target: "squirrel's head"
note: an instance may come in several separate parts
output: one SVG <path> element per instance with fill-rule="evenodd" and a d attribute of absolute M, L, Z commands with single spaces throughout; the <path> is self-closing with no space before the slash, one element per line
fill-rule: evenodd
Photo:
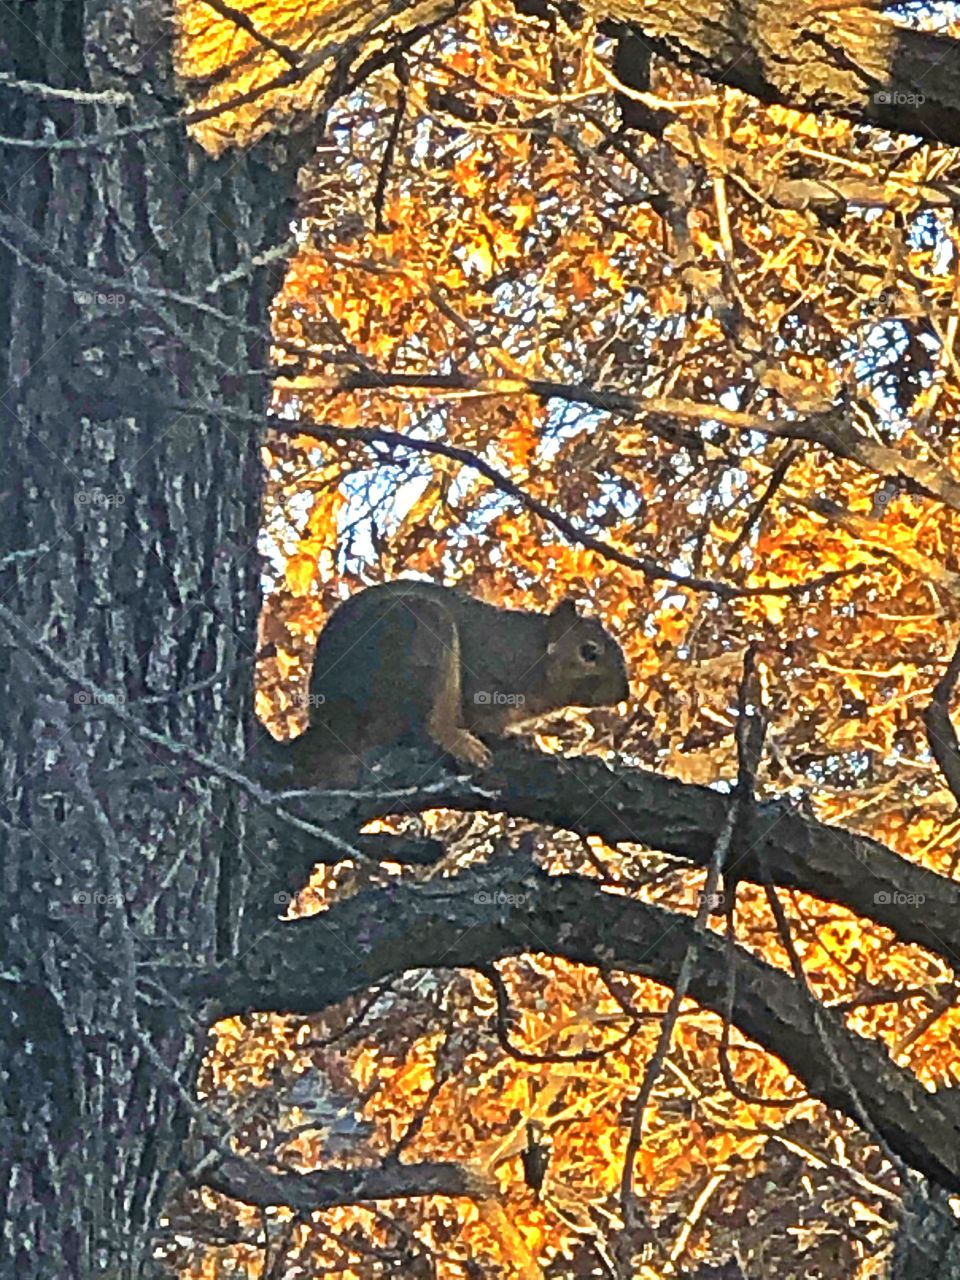
<path fill-rule="evenodd" d="M 546 683 L 550 698 L 555 706 L 599 706 L 612 705 L 628 699 L 629 693 L 625 659 L 621 647 L 596 619 L 583 617 L 579 614 L 573 601 L 565 600 L 547 617 Z"/>

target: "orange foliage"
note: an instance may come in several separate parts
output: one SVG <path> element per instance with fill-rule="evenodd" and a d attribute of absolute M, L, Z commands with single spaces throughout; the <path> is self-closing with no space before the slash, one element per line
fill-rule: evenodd
<path fill-rule="evenodd" d="M 622 757 L 692 782 L 728 781 L 736 775 L 736 700 L 744 650 L 753 643 L 771 728 L 758 786 L 762 798 L 801 793 L 820 819 L 860 830 L 946 876 L 957 874 L 960 820 L 927 750 L 920 717 L 959 633 L 960 512 L 850 451 L 780 429 L 840 404 L 869 444 L 947 475 L 960 473 L 960 370 L 954 352 L 958 243 L 935 194 L 956 161 L 943 149 L 866 141 L 847 124 L 756 104 L 657 66 L 654 89 L 671 108 L 663 136 L 617 131 L 616 104 L 604 75 L 612 50 L 590 25 L 547 27 L 496 2 L 468 6 L 407 53 L 404 95 L 387 66 L 330 109 L 323 147 L 303 178 L 303 232 L 274 311 L 277 428 L 266 450 L 269 595 L 264 615 L 258 711 L 279 738 L 299 730 L 313 638 L 336 602 L 366 583 L 416 572 L 506 604 L 545 609 L 570 593 L 616 631 L 630 662 L 634 698 L 626 724 L 605 713 L 553 723 L 551 744 Z M 436 1275 L 463 1276 L 470 1257 L 489 1275 L 570 1275 L 619 1220 L 618 1192 L 631 1104 L 655 1043 L 667 996 L 649 983 L 532 954 L 499 966 L 510 995 L 512 1057 L 497 1036 L 491 985 L 475 975 L 410 975 L 362 1018 L 358 1001 L 299 1027 L 265 1019 L 220 1025 L 207 1070 L 209 1096 L 252 1106 L 245 1135 L 262 1139 L 270 1091 L 304 1064 L 331 1073 L 369 1125 L 368 1152 L 380 1158 L 412 1131 L 405 1159 L 456 1159 L 496 1176 L 502 1197 L 491 1203 L 412 1201 L 386 1207 L 438 1259 Z M 719 1019 L 686 1005 L 649 1111 L 635 1175 L 651 1216 L 687 1261 L 719 1259 L 734 1236 L 776 1275 L 804 1262 L 768 1251 L 798 1223 L 851 1251 L 832 1276 L 870 1276 L 888 1233 L 891 1175 L 864 1136 L 808 1099 L 781 1064 L 732 1033 L 730 1068 L 742 1092 L 793 1104 L 760 1106 L 725 1088 Z M 946 966 L 831 904 L 782 895 L 812 987 L 826 1003 L 848 1002 L 850 1027 L 882 1041 L 928 1085 L 958 1083 L 960 1023 Z M 194 78 L 228 62 L 237 69 L 196 98 L 207 109 L 283 73 L 284 59 L 193 0 L 182 5 L 181 74 Z M 641 848 L 612 850 L 538 832 L 545 866 L 618 880 L 625 890 L 689 912 L 703 880 Z M 826 590 L 725 599 L 649 576 L 577 542 L 463 462 L 428 451 L 432 442 L 467 450 L 615 551 L 740 588 L 794 586 L 835 570 L 851 570 Z M 372 1262 L 339 1257 L 329 1235 L 393 1248 L 403 1236 L 365 1207 L 327 1212 L 288 1244 L 292 1264 L 372 1277 Z M 206 146 L 251 142 L 317 95 L 320 74 L 195 126 Z M 479 859 L 520 824 L 435 813 L 423 822 L 448 840 L 450 867 Z M 740 887 L 738 940 L 782 967 L 788 963 L 762 892 Z M 330 6 L 243 6 L 277 42 L 316 48 L 309 24 Z M 521 1154 L 528 1121 L 545 1125 L 553 1142 L 548 1177 L 539 1197 L 523 1181 Z M 706 405 L 700 421 L 616 407 L 615 393 Z M 355 886 L 349 867 L 320 874 L 299 909 L 318 910 Z M 338 426 L 337 443 L 281 430 L 283 418 Z M 350 435 L 364 427 L 424 443 L 416 453 Z M 402 118 L 377 217 L 377 188 L 396 111 Z M 710 406 L 753 415 L 761 430 L 710 420 Z M 763 1200 L 771 1179 L 789 1188 L 777 1206 Z"/>

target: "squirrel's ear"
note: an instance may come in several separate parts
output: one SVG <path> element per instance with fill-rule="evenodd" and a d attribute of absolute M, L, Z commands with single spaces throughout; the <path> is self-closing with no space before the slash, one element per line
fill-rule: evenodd
<path fill-rule="evenodd" d="M 575 603 L 571 598 L 566 598 L 551 612 L 551 619 L 560 624 L 567 626 L 573 625 L 578 616 L 578 611 Z"/>
<path fill-rule="evenodd" d="M 552 652 L 556 644 L 574 625 L 578 618 L 578 614 L 575 602 L 567 597 L 549 614 L 548 631 L 548 652 Z"/>

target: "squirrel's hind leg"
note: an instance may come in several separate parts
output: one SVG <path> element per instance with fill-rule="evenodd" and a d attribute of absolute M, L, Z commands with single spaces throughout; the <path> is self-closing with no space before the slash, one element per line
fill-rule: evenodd
<path fill-rule="evenodd" d="M 491 754 L 486 745 L 462 724 L 461 646 L 456 622 L 445 607 L 424 608 L 419 619 L 422 630 L 418 639 L 431 650 L 431 660 L 423 663 L 433 671 L 434 682 L 426 726 L 427 733 L 434 742 L 460 761 L 475 767 L 484 768 L 491 762 Z"/>

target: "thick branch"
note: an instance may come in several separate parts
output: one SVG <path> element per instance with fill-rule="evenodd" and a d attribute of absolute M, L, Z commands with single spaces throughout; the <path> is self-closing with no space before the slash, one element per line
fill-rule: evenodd
<path fill-rule="evenodd" d="M 431 1195 L 478 1197 L 491 1192 L 491 1187 L 459 1165 L 443 1162 L 405 1164 L 393 1159 L 380 1165 L 349 1169 L 332 1169 L 309 1172 L 273 1172 L 250 1160 L 235 1157 L 197 1175 L 197 1185 L 205 1186 L 248 1204 L 262 1206 L 285 1205 L 302 1213 L 367 1201 Z"/>
<path fill-rule="evenodd" d="M 416 752 L 393 753 L 409 762 L 404 776 L 423 787 L 403 792 L 402 802 L 372 798 L 355 806 L 355 824 L 392 812 L 413 812 L 436 808 L 500 813 L 603 839 L 608 844 L 641 844 L 673 855 L 699 867 L 707 867 L 733 796 L 638 769 L 614 769 L 595 758 L 566 759 L 501 743 L 496 746 L 493 765 L 473 780 L 445 776 Z M 902 941 L 916 943 L 956 964 L 960 961 L 960 884 L 911 862 L 868 837 L 806 817 L 787 801 L 758 804 L 742 821 L 727 867 L 739 880 L 762 884 L 761 857 L 772 883 L 836 903 L 893 931 Z M 302 839 L 277 851 L 278 868 L 289 860 L 302 879 L 309 869 L 311 840 Z M 325 813 L 322 792 L 303 811 Z M 402 789 L 403 777 L 383 777 L 383 783 Z"/>
<path fill-rule="evenodd" d="M 831 112 L 900 133 L 913 133 L 941 143 L 960 143 L 960 45 L 956 40 L 899 26 L 886 17 L 876 0 L 850 5 L 825 6 L 815 0 L 690 0 L 682 5 L 641 0 L 611 0 L 605 12 L 640 35 L 650 51 L 723 84 L 733 85 L 765 102 L 781 104 L 816 113 Z M 629 83 L 631 68 L 621 66 L 618 73 Z"/>
<path fill-rule="evenodd" d="M 317 916 L 288 922 L 261 937 L 240 962 L 186 981 L 188 996 L 206 998 L 215 1017 L 264 1010 L 305 1014 L 316 1012 L 389 977 L 411 969 L 486 965 L 505 956 L 541 951 L 576 962 L 637 973 L 667 985 L 675 984 L 693 934 L 694 920 L 606 891 L 582 877 L 548 877 L 523 858 L 514 858 L 446 880 L 362 893 Z M 877 1130 L 901 1159 L 943 1185 L 960 1191 L 960 1099 L 953 1090 L 929 1094 L 912 1074 L 894 1066 L 883 1046 L 848 1032 L 839 1015 L 820 1008 L 819 1018 L 834 1052 L 825 1053 L 808 995 L 787 975 L 745 952 L 738 957 L 738 979 L 733 1018 L 744 1034 L 781 1058 L 814 1095 L 855 1120 L 857 1107 L 830 1061 L 839 1061 Z M 688 992 L 701 1005 L 722 1015 L 727 997 L 723 941 L 710 933 L 702 937 Z"/>

